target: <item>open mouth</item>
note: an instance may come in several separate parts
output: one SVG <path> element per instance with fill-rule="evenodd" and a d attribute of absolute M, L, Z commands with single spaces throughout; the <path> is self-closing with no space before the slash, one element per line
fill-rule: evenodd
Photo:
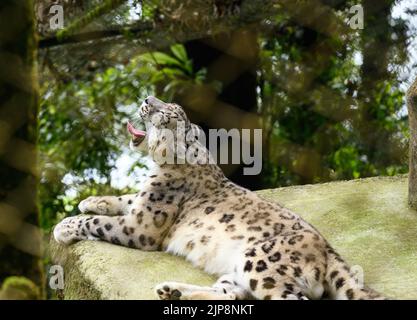
<path fill-rule="evenodd" d="M 128 132 L 132 135 L 132 142 L 134 146 L 139 146 L 145 138 L 146 134 L 146 132 L 135 128 L 129 121 L 127 124 L 127 128 Z"/>

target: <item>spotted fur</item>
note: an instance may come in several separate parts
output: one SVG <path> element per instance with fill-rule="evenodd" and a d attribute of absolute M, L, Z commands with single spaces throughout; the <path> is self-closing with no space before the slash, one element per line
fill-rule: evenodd
<path fill-rule="evenodd" d="M 142 187 L 140 193 L 120 196 L 89 197 L 78 204 L 82 215 L 64 219 L 54 229 L 55 240 L 67 245 L 80 240 L 102 240 L 115 244 L 148 251 L 159 250 L 182 256 L 207 272 L 219 275 L 220 279 L 210 288 L 172 282 L 162 283 L 156 287 L 156 294 L 161 299 L 319 299 L 325 294 L 336 299 L 379 299 L 383 297 L 369 288 L 359 286 L 346 263 L 331 247 L 318 231 L 296 214 L 277 203 L 266 201 L 254 193 L 235 184 L 226 178 L 218 166 L 214 164 L 179 164 L 179 157 L 176 153 L 177 164 L 157 164 Z M 175 128 L 179 120 L 184 121 L 186 130 L 196 136 L 198 128 L 189 121 L 181 107 L 173 104 L 167 104 L 153 97 L 148 97 L 138 112 L 146 124 L 147 132 L 146 139 L 138 145 L 133 141 L 131 147 L 142 150 L 146 149 L 157 163 L 156 154 L 167 148 L 165 136 L 159 134 L 161 128 Z M 194 148 L 208 153 L 204 146 L 195 141 Z"/>

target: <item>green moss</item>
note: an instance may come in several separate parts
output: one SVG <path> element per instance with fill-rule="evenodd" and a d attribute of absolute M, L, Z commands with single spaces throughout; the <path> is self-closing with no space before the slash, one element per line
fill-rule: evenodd
<path fill-rule="evenodd" d="M 24 277 L 18 276 L 12 276 L 5 279 L 3 283 L 2 287 L 0 291 L 0 300 L 36 300 L 40 299 L 40 291 L 38 287 L 30 280 Z"/>
<path fill-rule="evenodd" d="M 153 287 L 160 282 L 173 280 L 178 281 L 203 285 L 211 285 L 216 279 L 197 269 L 180 257 L 175 257 L 162 252 L 145 252 L 114 245 L 103 242 L 92 242 L 86 241 L 78 243 L 68 248 L 59 245 L 51 241 L 51 254 L 54 261 L 64 267 L 65 277 L 65 284 L 64 295 L 65 299 L 154 299 Z"/>

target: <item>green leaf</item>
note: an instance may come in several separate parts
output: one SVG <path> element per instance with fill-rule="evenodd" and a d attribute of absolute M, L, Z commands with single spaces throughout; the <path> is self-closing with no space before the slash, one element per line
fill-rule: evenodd
<path fill-rule="evenodd" d="M 178 44 L 171 46 L 171 50 L 175 57 L 177 57 L 180 61 L 185 62 L 188 60 L 187 51 L 186 53 L 185 47 L 181 44 Z"/>
<path fill-rule="evenodd" d="M 165 76 L 162 72 L 158 72 L 154 74 L 151 77 L 151 81 L 152 83 L 156 83 L 161 81 L 164 80 Z"/>
<path fill-rule="evenodd" d="M 161 71 L 167 75 L 173 78 L 176 76 L 182 77 L 186 76 L 182 70 L 171 68 L 163 68 Z"/>

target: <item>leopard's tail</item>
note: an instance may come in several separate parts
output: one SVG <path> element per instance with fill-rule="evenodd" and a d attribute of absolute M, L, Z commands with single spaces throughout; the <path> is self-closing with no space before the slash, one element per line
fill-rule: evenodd
<path fill-rule="evenodd" d="M 326 278 L 327 292 L 330 298 L 340 300 L 382 300 L 387 299 L 376 291 L 364 285 L 361 281 L 362 276 L 350 268 L 346 262 L 328 245 L 327 252 L 327 263 Z"/>

